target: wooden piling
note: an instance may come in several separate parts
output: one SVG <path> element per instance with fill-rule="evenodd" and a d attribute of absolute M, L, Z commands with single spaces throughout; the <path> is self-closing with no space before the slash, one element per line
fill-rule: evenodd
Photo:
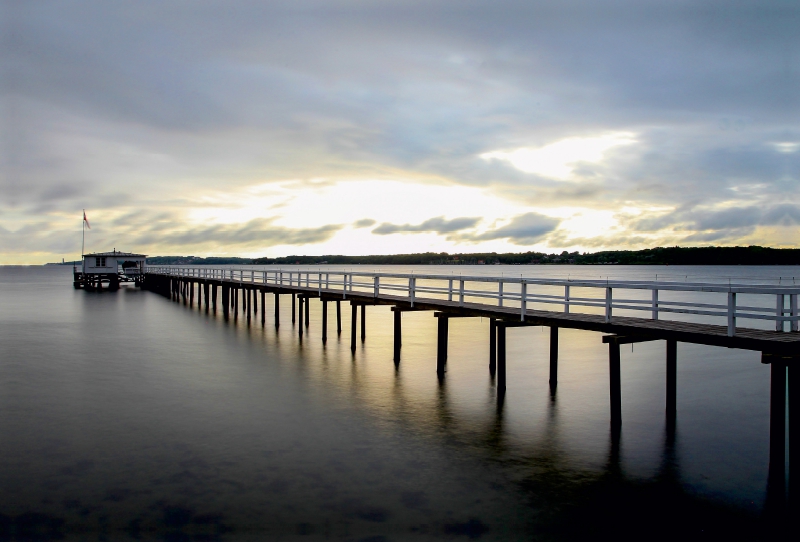
<path fill-rule="evenodd" d="M 401 318 L 402 312 L 398 310 L 393 311 L 394 325 L 394 361 L 398 363 L 400 359 L 400 355 L 402 344 L 402 339 Z"/>
<path fill-rule="evenodd" d="M 609 367 L 610 389 L 610 404 L 611 424 L 612 430 L 616 431 L 621 429 L 622 418 L 621 417 L 621 381 L 620 358 L 620 345 L 616 342 L 609 342 Z"/>
<path fill-rule="evenodd" d="M 673 429 L 676 420 L 677 404 L 676 400 L 677 376 L 677 341 L 673 340 L 667 340 L 666 349 L 666 415 L 669 426 Z"/>
<path fill-rule="evenodd" d="M 505 324 L 501 322 L 497 322 L 496 326 L 497 334 L 497 390 L 498 394 L 504 394 L 506 389 L 506 328 Z"/>
<path fill-rule="evenodd" d="M 291 310 L 291 319 L 293 325 L 296 321 L 296 310 L 295 306 L 296 302 L 296 294 L 292 292 L 291 297 L 291 301 L 292 305 Z"/>
<path fill-rule="evenodd" d="M 489 362 L 490 374 L 493 375 L 496 373 L 497 349 L 497 322 L 495 318 L 490 318 L 489 349 Z"/>
<path fill-rule="evenodd" d="M 361 341 L 364 342 L 366 335 L 366 305 L 362 303 L 361 308 Z"/>
<path fill-rule="evenodd" d="M 266 292 L 263 290 L 260 291 L 261 299 L 261 308 L 262 306 L 261 315 L 261 320 L 262 328 L 265 324 L 266 316 L 266 304 L 265 306 Z"/>
<path fill-rule="evenodd" d="M 336 302 L 336 309 L 337 331 L 337 336 L 340 336 L 342 331 L 341 318 L 341 303 L 338 299 Z"/>
<path fill-rule="evenodd" d="M 308 328 L 309 327 L 310 311 L 310 297 L 306 297 L 304 302 L 305 306 L 305 310 L 304 321 L 305 327 Z"/>
<path fill-rule="evenodd" d="M 789 430 L 789 497 L 790 511 L 794 517 L 800 517 L 800 367 L 796 358 L 787 368 L 788 388 Z M 794 470 L 790 467 L 794 465 Z"/>
<path fill-rule="evenodd" d="M 327 341 L 327 300 L 321 300 L 322 306 L 322 341 L 324 345 Z"/>
<path fill-rule="evenodd" d="M 217 307 L 217 286 L 214 284 L 211 285 L 212 297 L 212 309 L 214 313 L 216 313 Z"/>
<path fill-rule="evenodd" d="M 770 386 L 770 433 L 769 462 L 767 499 L 771 501 L 773 509 L 782 507 L 785 496 L 785 442 L 786 420 L 785 416 L 786 404 L 786 361 L 776 356 L 770 364 L 771 375 Z"/>
<path fill-rule="evenodd" d="M 297 296 L 297 303 L 299 314 L 300 325 L 298 325 L 299 333 L 299 337 L 302 338 L 304 331 L 303 319 L 304 303 L 305 300 L 303 296 Z"/>
<path fill-rule="evenodd" d="M 550 368 L 549 385 L 550 389 L 554 391 L 557 387 L 558 373 L 558 342 L 559 328 L 555 326 L 550 326 Z"/>
<path fill-rule="evenodd" d="M 280 312 L 279 308 L 280 294 L 276 292 L 274 295 L 274 313 L 275 327 L 278 328 L 280 324 Z"/>
<path fill-rule="evenodd" d="M 355 354 L 356 346 L 356 340 L 357 318 L 357 312 L 358 306 L 355 304 L 351 304 L 351 351 Z"/>
<path fill-rule="evenodd" d="M 439 316 L 437 325 L 438 329 L 437 346 L 437 373 L 441 376 L 444 374 L 447 360 L 448 338 L 448 329 L 449 319 L 445 316 Z"/>
<path fill-rule="evenodd" d="M 251 302 L 252 291 L 249 287 L 246 290 L 246 298 L 245 302 L 247 307 L 246 308 L 247 323 L 249 324 L 251 321 L 252 312 L 251 307 L 252 303 Z"/>

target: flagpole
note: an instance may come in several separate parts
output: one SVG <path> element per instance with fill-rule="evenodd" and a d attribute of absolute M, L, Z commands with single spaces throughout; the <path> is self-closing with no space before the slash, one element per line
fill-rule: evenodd
<path fill-rule="evenodd" d="M 84 253 L 85 237 L 85 209 L 83 209 L 82 228 L 82 249 L 81 254 L 83 260 Z"/>

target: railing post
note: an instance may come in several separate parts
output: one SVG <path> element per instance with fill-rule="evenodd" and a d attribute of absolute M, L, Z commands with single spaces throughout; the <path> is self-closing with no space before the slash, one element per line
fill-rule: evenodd
<path fill-rule="evenodd" d="M 612 317 L 612 287 L 606 287 L 605 310 L 605 322 L 610 324 Z"/>
<path fill-rule="evenodd" d="M 798 313 L 797 294 L 790 294 L 790 315 L 793 317 L 797 317 Z M 791 332 L 798 332 L 798 320 L 791 320 Z"/>
<path fill-rule="evenodd" d="M 652 292 L 652 320 L 658 320 L 658 311 L 659 313 L 658 306 L 658 289 L 654 289 Z"/>
<path fill-rule="evenodd" d="M 503 305 L 503 283 L 501 280 L 498 284 L 498 306 L 502 307 Z"/>
<path fill-rule="evenodd" d="M 325 288 L 328 289 L 329 289 L 329 273 L 326 273 L 325 276 L 326 276 L 325 283 Z"/>
<path fill-rule="evenodd" d="M 459 306 L 463 307 L 464 303 L 464 290 L 465 282 L 462 278 L 460 281 L 459 288 Z"/>
<path fill-rule="evenodd" d="M 409 278 L 409 287 L 408 285 L 409 291 L 410 304 L 412 308 L 414 306 L 415 294 L 415 279 L 416 278 L 413 277 Z"/>
<path fill-rule="evenodd" d="M 728 326 L 727 335 L 732 338 L 735 334 L 736 322 L 736 292 L 728 292 L 728 308 L 727 312 Z"/>
<path fill-rule="evenodd" d="M 784 328 L 784 323 L 782 319 L 784 312 L 784 307 L 785 303 L 784 294 L 776 294 L 776 331 L 782 332 Z"/>
<path fill-rule="evenodd" d="M 570 287 L 569 285 L 565 285 L 564 302 L 564 313 L 569 315 L 570 311 Z"/>
<path fill-rule="evenodd" d="M 352 292 L 353 290 L 353 276 L 352 272 L 349 276 L 349 291 Z"/>
<path fill-rule="evenodd" d="M 379 294 L 380 282 L 380 278 L 379 276 L 375 276 L 373 280 L 374 280 L 374 297 L 378 298 Z"/>
<path fill-rule="evenodd" d="M 527 307 L 527 284 L 524 280 L 521 284 L 520 303 L 520 320 L 524 322 L 525 318 Z"/>
<path fill-rule="evenodd" d="M 448 301 L 452 301 L 453 293 L 453 280 L 451 277 L 448 282 Z"/>
<path fill-rule="evenodd" d="M 343 272 L 343 277 L 342 281 L 343 285 L 343 299 L 346 299 L 347 287 L 348 282 L 347 281 L 347 274 Z"/>

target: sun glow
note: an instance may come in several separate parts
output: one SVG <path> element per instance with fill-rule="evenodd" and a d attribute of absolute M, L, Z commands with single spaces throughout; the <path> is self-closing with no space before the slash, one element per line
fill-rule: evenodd
<path fill-rule="evenodd" d="M 632 144 L 636 142 L 635 135 L 629 132 L 616 132 L 597 137 L 573 137 L 560 140 L 538 148 L 523 147 L 512 151 L 493 151 L 479 156 L 485 160 L 491 160 L 495 159 L 507 161 L 516 168 L 527 173 L 532 173 L 559 180 L 568 180 L 572 175 L 577 164 L 581 162 L 598 163 L 603 160 L 605 152 L 614 147 Z"/>

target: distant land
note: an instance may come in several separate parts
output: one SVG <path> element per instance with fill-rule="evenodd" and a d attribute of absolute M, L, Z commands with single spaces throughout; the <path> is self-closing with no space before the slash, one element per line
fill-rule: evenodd
<path fill-rule="evenodd" d="M 229 257 L 161 256 L 148 257 L 147 262 L 151 265 L 246 265 L 250 264 L 265 265 L 318 265 L 322 264 L 341 265 L 481 265 L 503 264 L 508 265 L 564 264 L 587 265 L 617 264 L 622 265 L 800 265 L 800 249 L 780 249 L 756 246 L 740 247 L 677 247 L 660 247 L 635 251 L 603 251 L 592 253 L 566 252 L 549 254 L 538 252 L 510 253 L 426 253 L 387 255 L 349 256 L 342 255 L 267 257 L 253 259 Z"/>

